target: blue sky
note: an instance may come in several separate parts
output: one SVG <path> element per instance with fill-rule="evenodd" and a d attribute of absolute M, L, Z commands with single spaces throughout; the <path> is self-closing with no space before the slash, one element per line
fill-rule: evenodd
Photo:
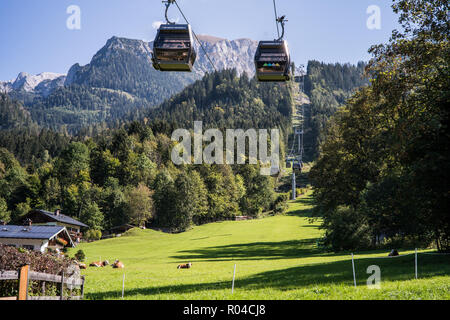
<path fill-rule="evenodd" d="M 33 74 L 48 72 L 66 73 L 73 63 L 87 64 L 95 53 L 113 36 L 118 36 L 136 39 L 152 40 L 156 31 L 152 26 L 154 22 L 164 20 L 164 5 L 159 0 L 0 0 L 0 37 L 2 45 L 0 52 L 0 80 L 10 80 L 15 78 L 19 72 L 24 71 Z M 355 62 L 369 59 L 368 48 L 373 44 L 387 42 L 393 29 L 398 28 L 397 19 L 391 8 L 391 0 L 277 0 L 278 15 L 286 14 L 288 19 L 286 35 L 295 64 L 303 64 L 312 59 L 328 62 Z M 229 39 L 248 38 L 256 40 L 273 39 L 276 34 L 272 0 L 177 0 L 197 34 L 207 34 Z M 81 30 L 69 30 L 65 24 L 70 15 L 66 12 L 69 5 L 77 5 L 81 10 Z M 370 5 L 377 5 L 381 10 L 381 30 L 369 30 L 365 24 L 370 15 L 366 11 Z M 170 12 L 170 17 L 182 20 L 175 6 Z"/>

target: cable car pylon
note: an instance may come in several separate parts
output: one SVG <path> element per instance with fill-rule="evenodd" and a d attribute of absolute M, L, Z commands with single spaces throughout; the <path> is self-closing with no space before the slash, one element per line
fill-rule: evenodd
<path fill-rule="evenodd" d="M 296 110 L 294 117 L 299 116 L 300 124 L 293 127 L 294 135 L 292 143 L 288 156 L 286 160 L 286 165 L 288 168 L 292 167 L 292 200 L 296 200 L 296 172 L 301 173 L 303 168 L 304 148 L 304 106 L 302 103 L 300 106 L 300 110 Z M 303 71 L 300 77 L 299 90 L 299 94 L 302 95 L 304 88 L 304 73 Z"/>

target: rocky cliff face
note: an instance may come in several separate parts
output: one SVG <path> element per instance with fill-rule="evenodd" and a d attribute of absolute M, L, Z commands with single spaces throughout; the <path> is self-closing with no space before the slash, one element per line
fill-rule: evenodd
<path fill-rule="evenodd" d="M 98 73 L 104 71 L 104 77 L 109 77 L 106 73 L 117 72 L 117 76 L 129 78 L 131 83 L 137 80 L 131 74 L 134 62 L 141 67 L 144 65 L 146 70 L 152 68 L 151 55 L 153 43 L 123 38 L 113 37 L 107 41 L 106 45 L 97 52 L 92 59 L 91 63 L 85 66 L 81 66 L 77 63 L 72 66 L 66 75 L 47 72 L 36 75 L 21 72 L 15 80 L 7 81 L 0 81 L 0 92 L 20 92 L 33 93 L 45 97 L 51 94 L 56 88 L 73 84 L 84 85 L 93 85 L 93 77 L 98 77 Z M 193 75 L 179 74 L 171 80 L 175 87 L 184 86 L 201 77 L 206 72 L 210 72 L 214 69 L 203 50 L 206 51 L 217 70 L 228 69 L 236 69 L 239 74 L 246 72 L 251 78 L 254 74 L 254 65 L 253 60 L 257 45 L 257 41 L 246 39 L 229 40 L 206 35 L 198 35 L 199 40 L 202 44 L 203 49 L 195 42 L 195 47 L 197 51 L 197 59 Z M 149 70 L 147 77 L 157 81 L 160 78 L 170 78 L 170 76 Z M 117 61 L 123 61 L 125 55 L 127 62 L 126 68 L 117 68 L 113 70 L 107 65 L 113 62 L 117 65 Z"/>
<path fill-rule="evenodd" d="M 228 40 L 206 36 L 198 36 L 199 39 L 212 62 L 218 70 L 227 69 L 236 69 L 239 74 L 246 72 L 251 78 L 254 74 L 254 56 L 257 48 L 258 42 L 253 40 L 247 39 Z M 196 44 L 196 48 L 198 53 L 198 58 L 195 70 L 200 73 L 204 73 L 206 71 L 212 71 L 213 69 L 205 54 L 200 46 Z"/>
<path fill-rule="evenodd" d="M 29 92 L 33 92 L 43 96 L 48 96 L 52 91 L 58 87 L 63 86 L 65 81 L 65 75 L 61 74 L 46 72 L 36 75 L 31 75 L 22 71 L 15 80 L 0 82 L 0 91 L 7 92 L 16 91 Z"/>

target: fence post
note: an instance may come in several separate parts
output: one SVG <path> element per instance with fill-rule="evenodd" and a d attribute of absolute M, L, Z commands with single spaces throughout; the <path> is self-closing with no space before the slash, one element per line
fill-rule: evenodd
<path fill-rule="evenodd" d="M 75 281 L 75 278 L 72 278 L 72 283 L 70 285 L 70 298 L 68 299 L 72 299 L 73 293 L 73 289 Z"/>
<path fill-rule="evenodd" d="M 81 298 L 83 301 L 84 297 L 84 289 L 85 281 L 85 277 L 83 274 L 82 279 L 81 294 Z"/>
<path fill-rule="evenodd" d="M 125 272 L 123 275 L 123 279 L 122 294 L 122 300 L 124 298 L 124 294 L 125 280 Z"/>
<path fill-rule="evenodd" d="M 63 300 L 64 296 L 64 272 L 62 272 L 61 281 L 61 285 L 60 300 Z"/>
<path fill-rule="evenodd" d="M 353 271 L 354 285 L 355 289 L 357 287 L 356 280 L 355 268 L 354 261 L 354 255 L 352 252 L 351 256 L 352 254 L 352 267 Z"/>
<path fill-rule="evenodd" d="M 45 296 L 46 288 L 46 283 L 44 280 L 42 283 L 42 295 Z"/>
<path fill-rule="evenodd" d="M 234 284 L 235 280 L 236 268 L 236 263 L 234 266 L 233 278 L 232 285 L 232 295 L 234 292 Z"/>
<path fill-rule="evenodd" d="M 415 278 L 417 281 L 418 277 L 418 266 L 417 264 L 418 260 L 417 262 L 418 258 L 417 253 L 417 248 L 415 248 Z"/>
<path fill-rule="evenodd" d="M 29 270 L 30 266 L 26 265 L 21 268 L 19 272 L 19 289 L 18 300 L 27 300 L 28 298 L 28 290 L 29 274 Z"/>

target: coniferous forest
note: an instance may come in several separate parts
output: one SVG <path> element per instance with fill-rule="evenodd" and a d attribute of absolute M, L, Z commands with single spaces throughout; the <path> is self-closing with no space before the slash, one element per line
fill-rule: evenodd
<path fill-rule="evenodd" d="M 80 219 L 94 230 L 100 231 L 126 223 L 140 226 L 148 224 L 176 231 L 184 231 L 192 225 L 235 218 L 238 214 L 256 217 L 270 213 L 282 213 L 286 208 L 287 195 L 274 193 L 275 178 L 260 175 L 259 167 L 254 165 L 234 166 L 222 165 L 174 166 L 170 158 L 171 150 L 175 143 L 169 138 L 175 128 L 191 128 L 193 124 L 193 113 L 201 115 L 206 127 L 225 128 L 277 128 L 287 132 L 291 107 L 291 95 L 286 86 L 272 85 L 261 85 L 246 76 L 238 77 L 235 71 L 225 71 L 209 74 L 163 104 L 157 109 L 149 109 L 147 116 L 143 120 L 116 124 L 91 131 L 92 135 L 83 134 L 86 130 L 72 136 L 65 132 L 54 132 L 48 129 L 23 125 L 2 132 L 0 136 L 0 173 L 1 177 L 0 194 L 0 220 L 21 223 L 24 215 L 34 208 L 52 210 L 59 208 L 66 214 Z M 2 95 L 2 108 L 6 110 L 17 110 L 19 118 L 22 105 Z"/>

